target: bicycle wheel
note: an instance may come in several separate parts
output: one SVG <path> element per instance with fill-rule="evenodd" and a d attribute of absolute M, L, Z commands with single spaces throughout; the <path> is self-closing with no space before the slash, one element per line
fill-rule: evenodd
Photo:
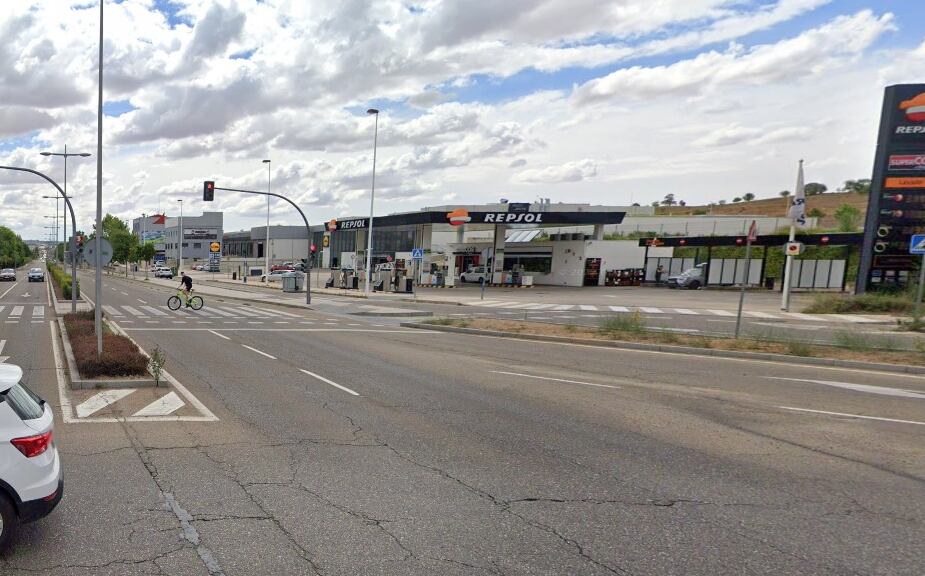
<path fill-rule="evenodd" d="M 175 296 L 171 296 L 167 302 L 168 308 L 175 311 L 179 309 L 181 305 L 181 301 L 179 297 Z"/>
<path fill-rule="evenodd" d="M 198 310 L 202 308 L 204 301 L 200 296 L 193 296 L 190 300 L 190 305 L 193 310 Z"/>

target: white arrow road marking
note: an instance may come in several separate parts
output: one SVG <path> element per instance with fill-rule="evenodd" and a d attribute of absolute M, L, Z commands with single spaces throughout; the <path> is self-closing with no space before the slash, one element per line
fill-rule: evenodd
<path fill-rule="evenodd" d="M 76 413 L 78 418 L 83 418 L 91 415 L 105 407 L 118 401 L 135 392 L 135 389 L 121 389 L 117 390 L 109 390 L 96 394 L 76 407 Z"/>
<path fill-rule="evenodd" d="M 622 388 L 619 386 L 608 385 L 571 380 L 548 377 L 526 374 L 502 371 L 491 371 L 494 373 L 506 375 L 550 381 L 577 384 L 596 387 L 616 389 Z"/>
<path fill-rule="evenodd" d="M 28 297 L 31 295 L 27 292 L 26 292 L 21 295 L 23 297 Z"/>
<path fill-rule="evenodd" d="M 827 415 L 838 416 L 850 418 L 900 423 L 925 426 L 925 422 L 896 419 L 863 415 L 843 413 L 826 411 L 784 406 L 778 406 L 778 408 L 786 410 Z"/>
<path fill-rule="evenodd" d="M 137 412 L 133 416 L 139 417 L 156 416 L 165 416 L 171 414 L 185 405 L 185 402 L 174 392 L 170 392 Z"/>
<path fill-rule="evenodd" d="M 919 399 L 925 399 L 925 393 L 905 389 L 849 383 L 845 382 L 817 380 L 796 378 L 774 377 L 766 377 L 764 378 L 779 380 L 812 383 L 874 394 Z"/>

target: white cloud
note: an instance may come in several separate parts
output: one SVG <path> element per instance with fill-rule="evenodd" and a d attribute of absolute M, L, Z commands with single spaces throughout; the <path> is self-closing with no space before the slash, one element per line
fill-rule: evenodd
<path fill-rule="evenodd" d="M 592 159 L 584 159 L 555 166 L 549 166 L 545 168 L 525 170 L 514 175 L 512 181 L 518 183 L 544 184 L 578 182 L 592 178 L 597 175 L 597 164 Z"/>

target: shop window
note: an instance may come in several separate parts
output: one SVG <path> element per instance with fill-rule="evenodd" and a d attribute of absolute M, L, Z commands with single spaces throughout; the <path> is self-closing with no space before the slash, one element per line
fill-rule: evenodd
<path fill-rule="evenodd" d="M 511 256 L 506 256 L 504 260 L 504 270 L 511 270 L 522 267 L 525 273 L 546 274 L 550 274 L 552 258 L 545 256 L 527 256 L 523 257 Z"/>

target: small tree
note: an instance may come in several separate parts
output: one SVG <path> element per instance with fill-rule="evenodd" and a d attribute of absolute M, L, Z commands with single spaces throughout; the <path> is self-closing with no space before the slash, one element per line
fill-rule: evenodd
<path fill-rule="evenodd" d="M 668 207 L 668 213 L 670 216 L 671 210 L 671 206 L 677 204 L 674 193 L 668 193 L 660 203 Z"/>
<path fill-rule="evenodd" d="M 148 265 L 156 253 L 155 246 L 152 242 L 147 242 L 140 245 L 138 249 L 138 256 L 140 260 L 144 261 L 145 265 L 145 277 L 148 278 Z"/>
<path fill-rule="evenodd" d="M 810 217 L 819 218 L 823 218 L 826 216 L 825 213 L 818 208 L 814 208 L 805 213 Z"/>
<path fill-rule="evenodd" d="M 740 197 L 736 197 L 731 201 L 734 203 L 738 203 L 742 201 L 742 198 Z"/>
<path fill-rule="evenodd" d="M 749 202 L 755 199 L 755 195 L 754 194 L 749 192 L 749 193 L 744 194 L 743 197 L 744 201 Z"/>
<path fill-rule="evenodd" d="M 844 232 L 851 232 L 858 229 L 861 216 L 861 211 L 857 208 L 848 204 L 843 204 L 834 211 L 833 215 L 837 221 L 839 231 Z"/>
<path fill-rule="evenodd" d="M 779 196 L 785 198 L 789 197 L 791 193 L 790 192 L 789 190 L 784 190 L 779 193 Z"/>
<path fill-rule="evenodd" d="M 723 206 L 727 204 L 727 201 L 724 199 L 722 199 L 718 201 L 718 205 Z"/>
<path fill-rule="evenodd" d="M 819 183 L 812 182 L 805 185 L 804 191 L 806 196 L 810 196 L 822 194 L 827 191 L 827 186 L 823 184 Z"/>

